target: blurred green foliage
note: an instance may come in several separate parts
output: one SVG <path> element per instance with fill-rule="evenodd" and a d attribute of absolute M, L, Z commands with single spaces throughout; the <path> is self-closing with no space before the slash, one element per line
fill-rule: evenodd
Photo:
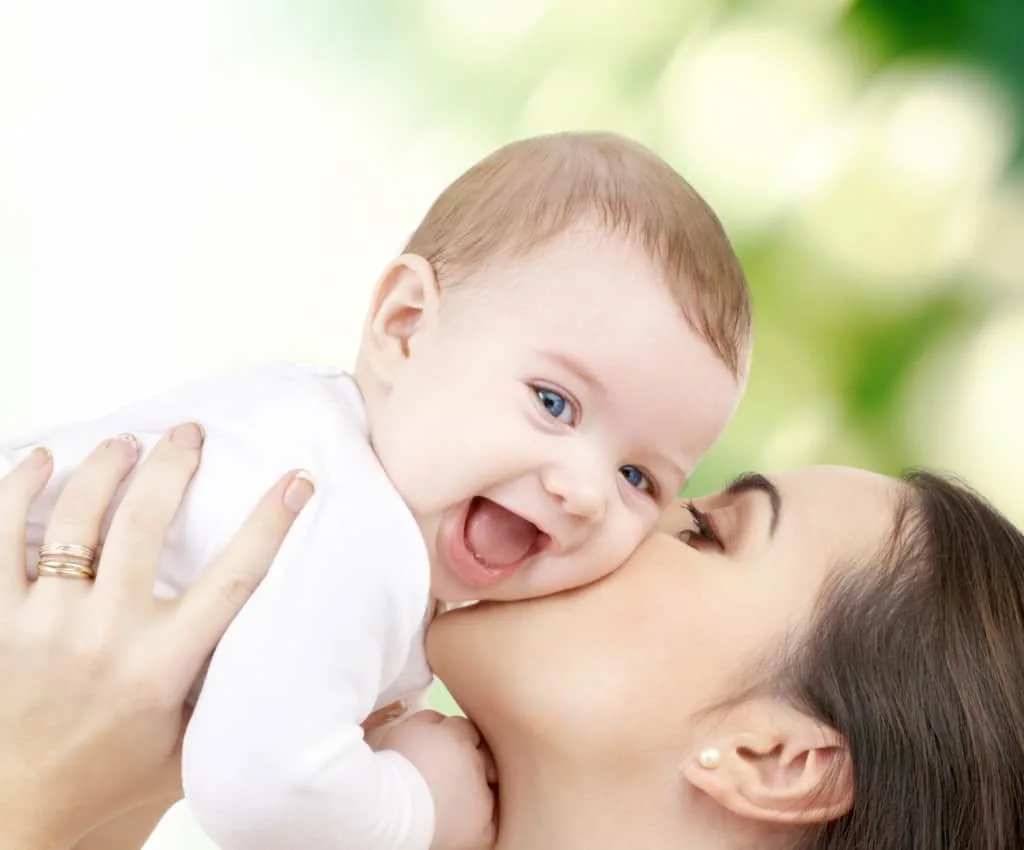
<path fill-rule="evenodd" d="M 859 0 L 850 11 L 848 22 L 851 27 L 860 28 L 875 34 L 879 43 L 884 46 L 883 56 L 888 62 L 914 55 L 940 55 L 964 60 L 992 73 L 1012 92 L 1017 103 L 1024 103 L 1024 3 L 1018 0 L 868 0 Z M 1024 162 L 1024 138 L 1017 138 L 1017 164 Z"/>
<path fill-rule="evenodd" d="M 764 0 L 738 3 L 709 0 L 530 0 L 515 4 L 444 0 L 306 1 L 290 8 L 288 22 L 320 63 L 343 62 L 385 93 L 401 92 L 401 126 L 412 142 L 423 133 L 438 132 L 458 148 L 441 167 L 450 179 L 474 158 L 518 135 L 561 128 L 602 127 L 635 136 L 665 156 L 718 208 L 749 274 L 755 299 L 757 336 L 749 393 L 732 427 L 690 483 L 694 493 L 712 489 L 743 468 L 824 462 L 859 464 L 891 473 L 910 465 L 935 465 L 956 471 L 990 489 L 1014 446 L 988 440 L 984 425 L 996 412 L 979 409 L 975 418 L 952 415 L 976 393 L 979 370 L 1018 368 L 1000 355 L 961 370 L 934 366 L 943 359 L 973 363 L 967 353 L 994 320 L 1017 314 L 1024 288 L 1012 243 L 1024 241 L 1024 192 L 1019 171 L 1024 138 L 1019 123 L 1024 100 L 1024 4 L 1017 0 Z M 752 160 L 778 150 L 780 172 L 822 155 L 834 172 L 788 194 L 770 186 L 772 162 L 748 167 L 767 182 L 745 193 L 743 157 L 714 159 L 717 142 L 748 148 Z M 1003 506 L 1024 516 L 1024 499 L 1006 485 L 993 494 Z M 1024 422 L 1020 404 L 997 413 Z M 800 153 L 818 137 L 817 153 Z M 829 89 L 815 75 L 837 80 Z"/>

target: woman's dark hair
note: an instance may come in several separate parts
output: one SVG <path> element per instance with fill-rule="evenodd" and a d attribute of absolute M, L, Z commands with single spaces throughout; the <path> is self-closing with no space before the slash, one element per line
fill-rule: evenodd
<path fill-rule="evenodd" d="M 904 476 L 906 494 L 891 544 L 880 554 L 882 565 L 846 573 L 827 588 L 809 635 L 782 682 L 791 700 L 844 736 L 852 759 L 855 801 L 850 813 L 809 835 L 800 850 L 1022 850 L 1024 846 L 1024 534 L 968 487 L 931 473 L 913 472 Z"/>

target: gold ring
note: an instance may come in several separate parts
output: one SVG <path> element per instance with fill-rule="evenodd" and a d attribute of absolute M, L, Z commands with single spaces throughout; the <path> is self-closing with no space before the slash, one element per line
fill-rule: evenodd
<path fill-rule="evenodd" d="M 96 556 L 96 549 L 85 545 L 61 543 L 49 543 L 41 546 L 36 567 L 38 577 L 44 576 L 93 580 L 96 575 L 94 567 Z"/>
<path fill-rule="evenodd" d="M 41 559 L 36 565 L 37 575 L 41 577 L 45 576 L 91 580 L 95 579 L 95 571 L 92 566 L 56 559 Z"/>
<path fill-rule="evenodd" d="M 45 544 L 40 548 L 39 556 L 41 559 L 51 557 L 70 557 L 73 559 L 80 559 L 89 563 L 94 562 L 96 557 L 96 549 L 85 545 L 57 543 Z"/>

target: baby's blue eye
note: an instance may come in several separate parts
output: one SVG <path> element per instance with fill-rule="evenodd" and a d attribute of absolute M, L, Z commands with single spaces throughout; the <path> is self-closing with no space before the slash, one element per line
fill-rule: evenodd
<path fill-rule="evenodd" d="M 538 399 L 545 409 L 553 418 L 566 424 L 572 425 L 577 420 L 577 413 L 574 404 L 559 392 L 537 386 L 534 390 Z"/>
<path fill-rule="evenodd" d="M 620 466 L 620 473 L 629 485 L 644 492 L 654 492 L 654 484 L 650 477 L 638 467 L 631 465 Z"/>

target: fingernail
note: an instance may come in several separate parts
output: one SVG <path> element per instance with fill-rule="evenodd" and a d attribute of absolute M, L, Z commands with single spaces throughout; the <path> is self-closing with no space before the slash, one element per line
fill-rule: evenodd
<path fill-rule="evenodd" d="M 284 506 L 293 512 L 298 513 L 308 502 L 314 493 L 315 487 L 311 475 L 303 470 L 299 470 L 284 492 L 283 500 Z"/>
<path fill-rule="evenodd" d="M 50 462 L 52 456 L 49 450 L 45 447 L 40 446 L 35 448 L 24 458 L 22 462 L 26 468 L 41 468 Z"/>
<path fill-rule="evenodd" d="M 198 423 L 190 422 L 176 426 L 171 432 L 170 439 L 172 443 L 182 448 L 193 450 L 199 449 L 203 443 L 205 435 L 201 426 Z"/>
<path fill-rule="evenodd" d="M 104 447 L 111 448 L 123 452 L 127 457 L 132 458 L 137 457 L 139 450 L 139 445 L 135 436 L 128 433 L 124 433 L 104 441 Z"/>

